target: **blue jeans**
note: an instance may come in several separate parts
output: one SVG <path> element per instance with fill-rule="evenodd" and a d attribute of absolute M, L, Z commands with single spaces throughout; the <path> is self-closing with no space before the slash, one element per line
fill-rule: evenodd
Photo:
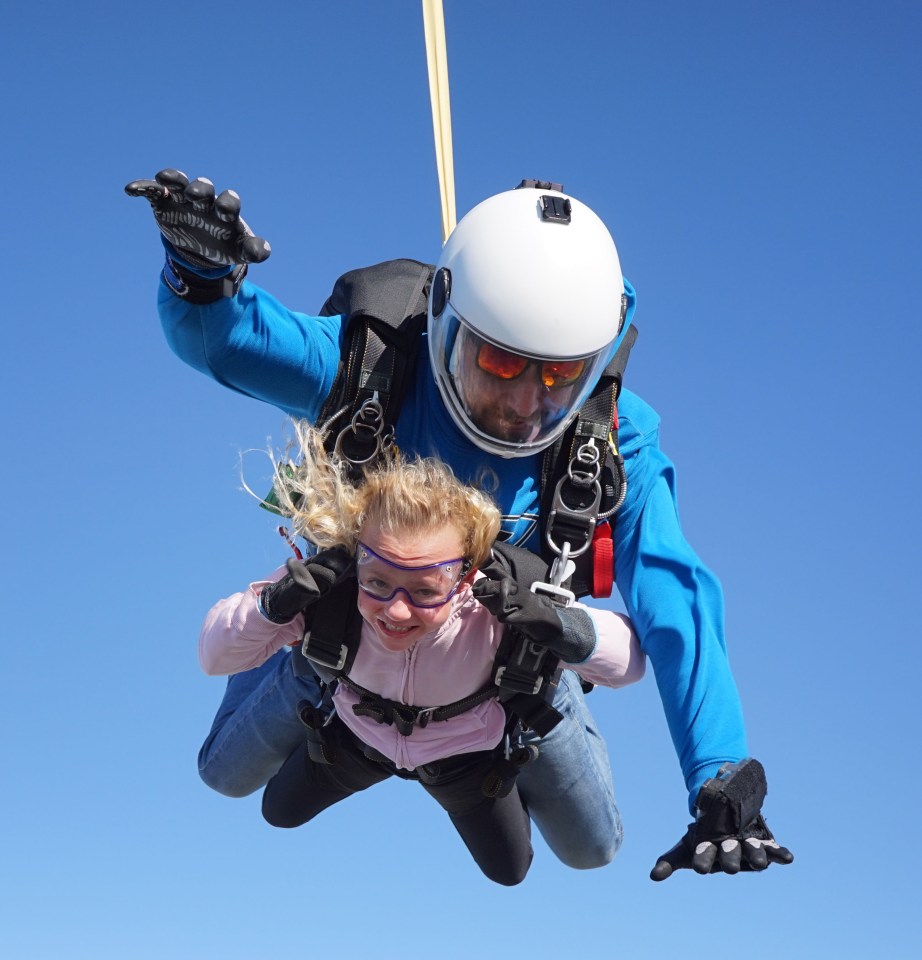
<path fill-rule="evenodd" d="M 564 720 L 539 742 L 539 759 L 523 768 L 518 778 L 518 788 L 530 815 L 551 850 L 565 865 L 582 870 L 609 864 L 622 844 L 622 823 L 615 799 L 606 745 L 596 729 L 575 673 L 564 671 L 553 704 Z M 209 787 L 229 797 L 244 797 L 263 787 L 304 739 L 304 729 L 296 713 L 297 702 L 306 699 L 317 705 L 321 693 L 316 678 L 295 676 L 288 650 L 281 650 L 259 668 L 228 677 L 226 692 L 198 758 L 200 776 Z"/>

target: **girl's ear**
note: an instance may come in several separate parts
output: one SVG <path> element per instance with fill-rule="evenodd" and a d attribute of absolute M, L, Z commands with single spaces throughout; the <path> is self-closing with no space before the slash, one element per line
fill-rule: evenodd
<path fill-rule="evenodd" d="M 464 577 L 459 582 L 459 589 L 465 585 L 471 585 L 473 582 L 478 571 L 478 567 L 472 567 Z"/>

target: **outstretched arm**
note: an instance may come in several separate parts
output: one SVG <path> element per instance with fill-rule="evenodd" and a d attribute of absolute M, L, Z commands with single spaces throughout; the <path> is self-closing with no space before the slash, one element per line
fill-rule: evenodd
<path fill-rule="evenodd" d="M 689 808 L 696 818 L 683 839 L 660 859 L 651 876 L 660 881 L 682 866 L 705 872 L 763 868 L 771 862 L 788 863 L 793 859 L 788 850 L 777 846 L 760 813 L 765 794 L 763 770 L 757 761 L 749 760 L 740 702 L 726 653 L 722 591 L 718 582 L 683 537 L 677 514 L 674 467 L 657 446 L 658 417 L 632 394 L 622 406 L 622 447 L 628 473 L 628 495 L 615 523 L 617 583 L 644 649 L 653 666 L 667 721 L 688 789 Z M 722 791 L 729 785 L 738 803 L 736 818 L 712 816 L 717 808 L 729 802 Z M 732 777 L 737 768 L 748 771 L 745 777 Z"/>
<path fill-rule="evenodd" d="M 748 755 L 741 705 L 727 656 L 724 638 L 723 596 L 719 582 L 687 543 L 680 528 L 675 499 L 674 466 L 657 447 L 654 435 L 625 457 L 628 474 L 628 495 L 615 520 L 615 557 L 617 585 L 645 652 L 652 664 L 666 719 L 685 780 L 690 811 L 705 779 L 715 776 L 722 763 L 740 761 Z"/>
<path fill-rule="evenodd" d="M 269 257 L 269 243 L 254 235 L 240 215 L 240 197 L 232 190 L 216 196 L 212 182 L 204 178 L 192 181 L 178 170 L 161 170 L 154 179 L 133 181 L 124 188 L 129 195 L 148 199 L 166 251 L 157 305 L 167 342 L 181 360 L 225 386 L 274 405 L 293 416 L 315 420 L 338 370 L 342 317 L 315 317 L 290 310 L 269 294 L 243 279 L 248 267 Z"/>

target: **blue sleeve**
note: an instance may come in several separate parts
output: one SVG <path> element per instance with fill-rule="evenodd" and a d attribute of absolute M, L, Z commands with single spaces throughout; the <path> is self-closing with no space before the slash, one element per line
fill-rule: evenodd
<path fill-rule="evenodd" d="M 161 279 L 158 300 L 158 309 L 168 345 L 181 360 L 225 386 L 278 407 L 290 415 L 315 420 L 336 376 L 340 354 L 341 317 L 314 317 L 289 310 L 267 292 L 246 281 L 236 296 L 205 305 L 194 305 L 174 295 Z"/>
<path fill-rule="evenodd" d="M 625 391 L 620 434 L 626 438 L 622 446 L 628 477 L 628 494 L 615 523 L 616 582 L 642 645 L 652 665 L 668 725 L 688 789 L 690 811 L 704 779 L 715 775 L 721 764 L 748 756 L 742 711 L 725 646 L 723 599 L 720 583 L 696 555 L 682 534 L 677 513 L 674 466 L 658 447 L 658 418 L 648 406 Z"/>

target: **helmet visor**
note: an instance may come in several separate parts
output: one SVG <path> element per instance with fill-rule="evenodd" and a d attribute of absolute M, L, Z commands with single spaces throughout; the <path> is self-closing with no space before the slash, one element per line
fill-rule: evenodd
<path fill-rule="evenodd" d="M 442 395 L 453 417 L 467 436 L 481 448 L 504 457 L 524 456 L 545 449 L 563 433 L 603 371 L 610 351 L 610 344 L 592 355 L 571 357 L 537 356 L 515 350 L 486 338 L 460 317 L 448 303 L 436 330 L 430 331 L 434 372 Z"/>

